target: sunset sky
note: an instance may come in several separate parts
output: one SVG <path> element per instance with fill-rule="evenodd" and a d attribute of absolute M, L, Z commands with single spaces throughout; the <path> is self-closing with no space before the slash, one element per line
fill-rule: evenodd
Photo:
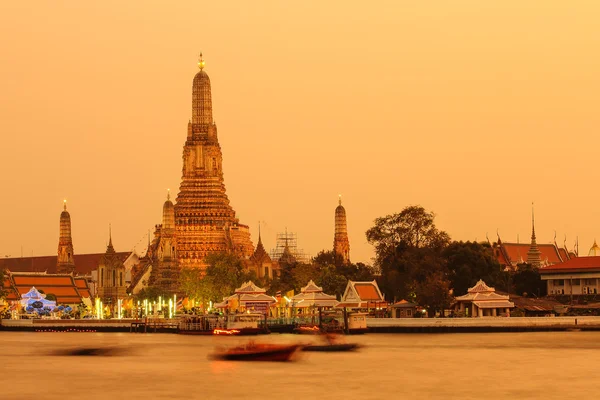
<path fill-rule="evenodd" d="M 62 201 L 66 197 L 72 220 L 75 253 L 104 252 L 110 222 L 116 251 L 145 250 L 147 232 L 160 222 L 167 187 L 176 195 L 181 178 L 182 150 L 191 113 L 191 87 L 199 51 L 203 52 L 212 85 L 213 110 L 223 154 L 227 194 L 242 223 L 249 224 L 256 245 L 259 220 L 266 249 L 274 248 L 276 232 L 297 232 L 299 245 L 308 255 L 333 247 L 334 209 L 340 193 L 347 211 L 352 261 L 372 262 L 373 252 L 364 235 L 375 219 L 417 203 L 436 213 L 436 223 L 456 240 L 495 240 L 497 228 L 504 241 L 530 241 L 531 202 L 535 202 L 538 243 L 565 240 L 570 249 L 578 234 L 583 255 L 600 235 L 598 156 L 600 152 L 600 3 L 596 1 L 444 1 L 212 1 L 3 2 L 0 12 L 0 133 L 0 173 L 2 222 L 0 230 L 0 256 L 23 256 L 56 254 Z"/>

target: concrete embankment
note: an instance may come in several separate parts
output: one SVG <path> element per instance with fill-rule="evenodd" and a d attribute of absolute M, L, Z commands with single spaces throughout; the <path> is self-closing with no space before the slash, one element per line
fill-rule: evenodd
<path fill-rule="evenodd" d="M 133 323 L 133 331 L 146 332 L 173 332 L 176 326 L 165 326 L 165 324 L 154 324 L 149 322 L 145 328 L 143 320 L 128 319 L 116 320 L 106 320 L 84 319 L 77 320 L 73 319 L 33 319 L 11 320 L 6 319 L 0 321 L 0 329 L 6 331 L 23 331 L 46 332 L 62 331 L 79 332 L 131 332 Z"/>
<path fill-rule="evenodd" d="M 600 317 L 515 317 L 511 318 L 501 317 L 483 317 L 481 318 L 407 318 L 403 319 L 367 318 L 367 324 L 370 333 L 427 333 L 492 332 L 555 331 L 586 330 L 600 330 Z"/>

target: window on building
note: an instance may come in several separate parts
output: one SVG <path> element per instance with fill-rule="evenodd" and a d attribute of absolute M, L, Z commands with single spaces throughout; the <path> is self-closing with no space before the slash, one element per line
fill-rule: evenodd
<path fill-rule="evenodd" d="M 101 287 L 103 286 L 104 276 L 104 270 L 102 267 L 100 270 L 100 275 L 99 286 Z"/>
<path fill-rule="evenodd" d="M 406 311 L 406 315 L 407 317 L 411 317 L 412 315 L 412 311 L 411 309 L 407 309 Z"/>
<path fill-rule="evenodd" d="M 116 271 L 113 271 L 112 276 L 112 286 L 115 287 L 116 285 Z"/>
<path fill-rule="evenodd" d="M 264 267 L 264 275 L 265 277 L 269 277 L 269 269 L 268 267 Z"/>
<path fill-rule="evenodd" d="M 554 280 L 554 285 L 557 286 L 564 286 L 564 279 L 556 279 L 558 280 Z"/>
<path fill-rule="evenodd" d="M 120 285 L 118 285 L 122 287 L 123 285 L 123 274 L 124 273 L 120 272 L 119 277 Z"/>
<path fill-rule="evenodd" d="M 580 279 L 572 279 L 572 285 L 575 286 L 579 286 L 580 284 Z"/>

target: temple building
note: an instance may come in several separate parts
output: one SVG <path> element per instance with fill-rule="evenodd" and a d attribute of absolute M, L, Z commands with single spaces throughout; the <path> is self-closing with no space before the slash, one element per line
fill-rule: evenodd
<path fill-rule="evenodd" d="M 335 223 L 334 244 L 333 249 L 335 256 L 336 264 L 350 264 L 350 248 L 347 230 L 346 212 L 344 207 L 342 206 L 341 195 L 339 196 L 339 204 L 335 210 Z"/>
<path fill-rule="evenodd" d="M 272 279 L 278 276 L 280 272 L 280 266 L 278 262 L 273 260 L 266 251 L 263 245 L 260 232 L 260 225 L 259 227 L 259 233 L 257 246 L 253 254 L 245 264 L 246 268 L 250 271 L 254 271 L 257 277 L 262 278 Z"/>
<path fill-rule="evenodd" d="M 223 175 L 222 154 L 217 135 L 217 127 L 213 119 L 210 78 L 204 70 L 204 62 L 201 55 L 199 66 L 200 70 L 193 79 L 192 92 L 192 118 L 188 125 L 187 137 L 183 150 L 182 180 L 174 209 L 177 240 L 176 245 L 176 255 L 180 267 L 197 267 L 204 268 L 203 259 L 207 254 L 217 252 L 233 252 L 245 260 L 253 254 L 254 248 L 250 238 L 249 227 L 239 222 L 226 194 Z"/>
<path fill-rule="evenodd" d="M 530 243 L 510 242 L 503 242 L 498 234 L 497 242 L 491 244 L 495 256 L 500 264 L 506 269 L 516 269 L 519 264 L 530 264 L 538 268 L 550 265 L 561 263 L 577 257 L 576 252 L 567 250 L 566 239 L 563 247 L 559 247 L 556 242 L 545 244 L 538 244 L 535 231 L 535 221 L 533 211 L 532 212 L 532 234 Z"/>
<path fill-rule="evenodd" d="M 53 256 L 41 256 L 6 258 L 0 258 L 0 268 L 15 274 L 24 273 L 34 274 L 36 276 L 45 276 L 47 280 L 54 276 L 72 275 L 77 278 L 76 282 L 82 287 L 81 280 L 85 280 L 85 288 L 90 291 L 91 296 L 96 296 L 100 279 L 98 271 L 100 265 L 107 253 L 74 254 L 71 233 L 71 218 L 69 213 L 66 209 L 66 201 L 60 216 L 58 254 Z M 125 268 L 123 278 L 126 287 L 130 282 L 132 268 L 139 263 L 139 258 L 135 251 L 115 252 L 114 255 Z"/>
<path fill-rule="evenodd" d="M 106 251 L 99 264 L 98 270 L 97 297 L 101 299 L 104 304 L 117 304 L 117 299 L 123 299 L 127 297 L 126 288 L 126 270 L 123 262 L 116 252 L 112 243 L 112 235 L 109 234 L 109 243 Z"/>
<path fill-rule="evenodd" d="M 584 295 L 595 295 L 600 293 L 600 249 L 594 239 L 594 243 L 589 251 L 588 256 L 580 257 L 575 257 L 560 263 L 546 266 L 539 270 L 541 279 L 547 282 L 547 293 L 552 296 L 563 295 L 577 296 Z"/>
<path fill-rule="evenodd" d="M 187 136 L 183 149 L 182 179 L 175 204 L 168 197 L 163 206 L 162 224 L 156 225 L 153 239 L 149 241 L 147 253 L 134 268 L 129 292 L 136 293 L 148 286 L 155 286 L 174 294 L 177 290 L 179 273 L 182 268 L 196 268 L 205 269 L 204 259 L 208 254 L 226 252 L 235 254 L 244 260 L 248 266 L 255 267 L 258 277 L 273 276 L 271 261 L 261 252 L 262 242 L 255 251 L 250 236 L 249 227 L 239 222 L 226 194 L 223 173 L 223 158 L 217 134 L 217 127 L 213 119 L 210 78 L 204 70 L 205 64 L 200 54 L 199 71 L 195 76 L 192 85 L 192 117 L 188 124 Z"/>
<path fill-rule="evenodd" d="M 484 281 L 480 280 L 474 286 L 468 289 L 467 294 L 455 298 L 454 311 L 457 313 L 461 313 L 468 317 L 510 316 L 510 311 L 515 305 L 510 301 L 508 295 L 502 295 L 495 293 L 495 289 L 486 285 Z"/>
<path fill-rule="evenodd" d="M 60 223 L 59 238 L 57 262 L 57 267 L 56 269 L 58 273 L 65 274 L 73 273 L 75 270 L 74 255 L 73 244 L 71 234 L 71 220 L 69 212 L 67 210 L 66 199 L 64 202 L 64 209 L 60 216 Z"/>

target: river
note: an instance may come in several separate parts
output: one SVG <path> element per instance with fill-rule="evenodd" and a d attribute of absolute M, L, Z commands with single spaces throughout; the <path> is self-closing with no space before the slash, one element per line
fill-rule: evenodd
<path fill-rule="evenodd" d="M 468 334 L 370 334 L 346 338 L 367 346 L 357 353 L 303 353 L 297 362 L 281 363 L 261 363 L 210 361 L 207 357 L 217 345 L 232 345 L 244 342 L 246 338 L 188 336 L 169 334 L 0 332 L 0 400 L 123 399 L 371 399 L 571 399 L 596 398 L 598 391 L 596 373 L 600 360 L 600 332 L 547 332 Z M 113 356 L 54 356 L 57 350 L 92 346 L 118 346 L 124 352 Z M 260 342 L 291 343 L 297 341 L 315 341 L 316 337 L 272 334 L 255 338 Z"/>

